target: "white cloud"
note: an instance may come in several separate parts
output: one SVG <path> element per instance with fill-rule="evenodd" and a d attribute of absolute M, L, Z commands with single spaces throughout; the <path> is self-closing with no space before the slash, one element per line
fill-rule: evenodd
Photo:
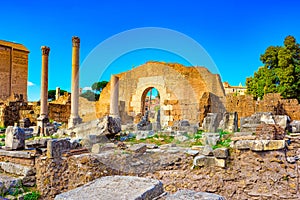
<path fill-rule="evenodd" d="M 28 81 L 27 85 L 29 86 L 33 86 L 36 85 L 32 82 Z"/>
<path fill-rule="evenodd" d="M 88 90 L 92 90 L 92 88 L 90 87 L 83 87 L 82 90 L 86 90 L 84 91 Z"/>

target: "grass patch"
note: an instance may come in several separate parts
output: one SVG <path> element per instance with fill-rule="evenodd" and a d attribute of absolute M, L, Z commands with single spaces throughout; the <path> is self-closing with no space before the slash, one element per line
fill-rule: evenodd
<path fill-rule="evenodd" d="M 221 148 L 224 147 L 228 148 L 230 147 L 231 139 L 229 138 L 230 134 L 231 133 L 221 130 L 219 131 L 220 137 L 220 141 L 218 141 L 216 145 L 212 146 L 213 149 Z"/>
<path fill-rule="evenodd" d="M 38 193 L 40 192 L 34 191 L 29 193 L 25 195 L 24 196 L 24 200 L 38 200 L 39 199 L 41 195 Z"/>

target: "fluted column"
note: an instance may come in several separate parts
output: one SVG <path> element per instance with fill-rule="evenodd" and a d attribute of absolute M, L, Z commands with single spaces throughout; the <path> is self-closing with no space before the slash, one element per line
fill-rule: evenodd
<path fill-rule="evenodd" d="M 118 106 L 119 98 L 119 77 L 112 75 L 111 78 L 110 83 L 111 87 L 110 104 L 110 115 L 113 117 L 119 117 L 119 110 Z"/>
<path fill-rule="evenodd" d="M 40 115 L 38 119 L 38 125 L 40 128 L 40 132 L 43 136 L 44 134 L 44 128 L 45 126 L 48 121 L 48 59 L 50 51 L 50 48 L 46 46 L 42 46 L 41 48 L 42 52 L 42 61 L 41 80 L 41 85 L 40 104 Z"/>
<path fill-rule="evenodd" d="M 75 125 L 81 123 L 82 121 L 78 114 L 79 91 L 79 56 L 80 42 L 80 38 L 75 36 L 73 36 L 72 39 L 72 73 L 71 92 L 71 113 L 68 125 L 69 129 L 70 128 L 74 127 Z"/>

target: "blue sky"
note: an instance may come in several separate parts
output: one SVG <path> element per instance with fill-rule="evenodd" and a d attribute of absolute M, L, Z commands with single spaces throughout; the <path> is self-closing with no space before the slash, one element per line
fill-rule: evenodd
<path fill-rule="evenodd" d="M 28 95 L 30 100 L 39 100 L 41 64 L 41 46 L 45 45 L 51 47 L 49 66 L 49 89 L 53 89 L 58 86 L 66 90 L 70 90 L 71 78 L 71 36 L 76 35 L 81 38 L 80 60 L 82 64 L 91 51 L 102 42 L 115 35 L 128 30 L 143 27 L 158 27 L 170 29 L 182 33 L 198 42 L 210 56 L 216 65 L 222 77 L 222 81 L 227 81 L 233 85 L 238 85 L 241 81 L 244 85 L 246 77 L 253 74 L 261 64 L 259 57 L 269 45 L 281 45 L 285 36 L 293 34 L 300 42 L 300 16 L 299 12 L 300 2 L 295 0 L 280 1 L 280 0 L 245 1 L 231 0 L 227 1 L 217 0 L 213 1 L 191 0 L 182 1 L 166 0 L 137 1 L 129 0 L 125 1 L 119 0 L 102 1 L 90 0 L 81 1 L 75 0 L 55 1 L 11 0 L 13 1 L 2 1 L 0 5 L 1 10 L 0 15 L 1 20 L 0 33 L 0 39 L 22 43 L 30 50 L 29 61 L 29 79 L 34 85 L 28 87 Z M 99 75 L 99 79 L 108 79 L 111 73 L 118 73 L 139 65 L 148 60 L 156 60 L 170 62 L 180 62 L 187 65 L 185 59 L 168 52 L 161 51 L 154 49 L 147 49 L 143 51 L 137 51 L 122 55 L 108 67 L 111 71 Z M 118 64 L 118 68 L 112 67 Z M 99 60 L 103 59 L 99 55 Z M 99 66 L 89 66 L 97 68 Z M 85 87 L 90 85 L 80 85 Z"/>

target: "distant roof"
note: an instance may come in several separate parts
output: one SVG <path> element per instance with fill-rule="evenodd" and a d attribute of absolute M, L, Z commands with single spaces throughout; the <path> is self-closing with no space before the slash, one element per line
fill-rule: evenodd
<path fill-rule="evenodd" d="M 24 45 L 17 43 L 7 41 L 1 40 L 0 41 L 0 45 L 5 46 L 12 47 L 12 48 L 28 52 L 29 54 L 29 51 Z"/>

